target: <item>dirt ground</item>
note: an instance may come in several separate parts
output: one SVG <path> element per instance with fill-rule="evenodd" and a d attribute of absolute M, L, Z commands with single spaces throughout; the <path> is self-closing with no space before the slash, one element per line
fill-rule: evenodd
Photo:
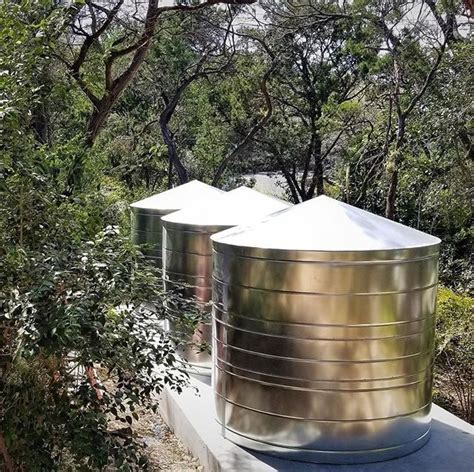
<path fill-rule="evenodd" d="M 203 472 L 203 468 L 199 463 L 187 450 L 170 430 L 158 414 L 148 413 L 143 415 L 134 428 L 135 433 L 148 445 L 146 449 L 152 471 L 181 472 Z"/>

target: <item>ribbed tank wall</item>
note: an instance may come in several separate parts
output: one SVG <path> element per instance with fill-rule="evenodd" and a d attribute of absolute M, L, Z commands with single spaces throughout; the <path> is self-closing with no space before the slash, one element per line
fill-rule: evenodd
<path fill-rule="evenodd" d="M 239 187 L 212 201 L 192 206 L 167 216 L 162 220 L 163 228 L 163 275 L 165 287 L 168 291 L 177 290 L 186 306 L 186 300 L 193 299 L 201 309 L 204 316 L 203 322 L 197 327 L 189 342 L 187 332 L 183 337 L 184 344 L 183 357 L 194 367 L 193 372 L 210 377 L 212 370 L 212 358 L 208 349 L 212 343 L 211 303 L 212 295 L 212 249 L 211 236 L 229 228 L 259 220 L 269 215 L 287 208 L 291 205 L 281 200 L 270 197 L 246 187 Z M 174 324 L 178 326 L 184 312 L 179 307 L 179 301 L 174 303 L 171 300 L 167 307 L 170 319 L 174 318 L 178 321 Z"/>
<path fill-rule="evenodd" d="M 138 245 L 147 245 L 142 250 L 143 254 L 151 261 L 161 268 L 162 264 L 162 227 L 161 218 L 172 211 L 154 210 L 135 208 L 131 207 L 131 233 L 132 243 Z"/>
<path fill-rule="evenodd" d="M 195 180 L 189 182 L 141 200 L 136 202 L 131 205 L 131 238 L 133 243 L 139 245 L 145 245 L 141 250 L 149 260 L 155 263 L 157 267 L 161 269 L 162 265 L 162 217 L 169 214 L 177 211 L 185 207 L 198 202 L 207 202 L 219 197 L 225 193 L 219 189 Z"/>
<path fill-rule="evenodd" d="M 186 300 L 194 300 L 199 307 L 200 304 L 203 314 L 203 322 L 198 325 L 189 342 L 181 348 L 181 354 L 191 366 L 195 367 L 198 373 L 210 376 L 212 368 L 212 359 L 208 349 L 202 349 L 206 343 L 211 344 L 212 340 L 210 314 L 210 302 L 212 298 L 212 249 L 210 235 L 228 228 L 228 226 L 221 226 L 205 227 L 196 229 L 163 221 L 163 275 L 165 291 L 169 293 L 176 291 Z M 167 312 L 173 328 L 173 318 L 182 316 L 181 312 L 172 308 L 170 303 L 167 307 Z"/>
<path fill-rule="evenodd" d="M 394 458 L 418 449 L 428 440 L 430 427 L 435 302 L 438 271 L 438 246 L 385 251 L 313 253 L 309 251 L 274 251 L 263 248 L 246 248 L 214 242 L 213 317 L 214 385 L 218 418 L 228 438 L 246 447 L 305 461 L 336 463 L 360 463 Z"/>

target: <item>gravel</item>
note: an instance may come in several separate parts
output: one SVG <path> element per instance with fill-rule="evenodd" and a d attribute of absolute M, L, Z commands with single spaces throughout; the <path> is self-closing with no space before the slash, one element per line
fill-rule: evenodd
<path fill-rule="evenodd" d="M 196 459 L 192 456 L 171 431 L 158 414 L 148 413 L 142 415 L 139 421 L 135 424 L 133 429 L 138 438 L 142 439 L 146 445 L 146 452 L 150 462 L 150 470 L 155 471 L 180 472 L 203 472 L 203 468 Z"/>

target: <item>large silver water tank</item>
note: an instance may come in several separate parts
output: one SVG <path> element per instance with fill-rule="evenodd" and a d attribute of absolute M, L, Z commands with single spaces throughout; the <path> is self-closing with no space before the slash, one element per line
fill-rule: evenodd
<path fill-rule="evenodd" d="M 288 208 L 289 203 L 266 195 L 246 187 L 240 187 L 223 195 L 211 202 L 197 204 L 163 217 L 163 274 L 165 289 L 174 290 L 185 282 L 184 297 L 197 300 L 205 312 L 210 310 L 208 304 L 211 299 L 212 248 L 210 238 L 212 234 L 237 225 L 252 222 L 272 213 Z M 183 357 L 194 367 L 194 371 L 201 375 L 211 375 L 212 360 L 208 350 L 203 348 L 208 342 L 209 348 L 212 342 L 210 321 L 199 325 L 183 353 Z"/>
<path fill-rule="evenodd" d="M 214 384 L 217 415 L 227 438 L 245 447 L 298 460 L 328 463 L 359 463 L 383 460 L 405 455 L 423 446 L 429 438 L 432 379 L 434 316 L 437 286 L 439 239 L 327 197 L 318 197 L 245 228 L 234 228 L 213 236 L 214 262 L 213 280 Z"/>
<path fill-rule="evenodd" d="M 190 182 L 131 204 L 131 223 L 132 243 L 139 245 L 147 245 L 148 247 L 143 249 L 144 254 L 161 269 L 162 247 L 162 230 L 161 217 L 167 214 L 181 209 L 188 205 L 201 201 L 207 201 L 210 199 L 217 198 L 225 192 L 196 180 Z"/>

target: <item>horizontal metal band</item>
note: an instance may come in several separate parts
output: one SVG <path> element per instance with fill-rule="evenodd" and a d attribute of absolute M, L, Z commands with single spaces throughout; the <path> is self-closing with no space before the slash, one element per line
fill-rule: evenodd
<path fill-rule="evenodd" d="M 430 254 L 426 254 L 409 258 L 397 259 L 378 259 L 371 257 L 366 260 L 361 259 L 351 260 L 316 260 L 286 259 L 279 259 L 263 258 L 252 256 L 234 254 L 232 260 L 236 259 L 260 262 L 265 261 L 287 264 L 300 264 L 317 265 L 343 267 L 346 266 L 354 267 L 377 265 L 394 265 L 409 264 L 415 262 L 420 262 L 430 260 L 437 260 L 439 256 L 439 252 Z M 213 254 L 217 257 L 228 257 L 229 253 L 219 251 L 212 247 Z"/>
<path fill-rule="evenodd" d="M 203 277 L 199 275 L 182 274 L 178 274 L 167 269 L 163 267 L 163 281 L 173 285 L 187 287 L 195 287 L 206 288 L 212 291 L 212 286 L 210 285 L 210 281 L 208 277 Z M 198 280 L 202 280 L 204 282 L 201 284 L 197 283 Z M 187 282 L 189 279 L 193 281 L 191 283 Z"/>
<path fill-rule="evenodd" d="M 257 318 L 294 324 L 298 323 L 349 324 L 372 324 L 413 321 L 430 316 L 435 311 L 437 287 L 403 293 L 389 294 L 353 294 L 341 295 L 264 291 L 257 289 L 223 284 L 213 279 L 213 305 L 222 310 L 253 318 Z"/>
<path fill-rule="evenodd" d="M 214 354 L 216 368 L 229 374 L 255 381 L 264 385 L 281 386 L 284 388 L 314 391 L 373 391 L 394 388 L 400 388 L 422 382 L 431 377 L 433 364 L 423 370 L 413 373 L 401 376 L 385 378 L 369 379 L 365 378 L 358 380 L 346 380 L 332 379 L 328 380 L 312 379 L 305 379 L 272 374 L 267 374 L 250 369 L 247 367 L 236 366 Z M 367 386 L 370 384 L 383 384 L 378 387 L 372 386 Z M 396 383 L 407 379 L 410 381 L 404 383 Z M 312 384 L 317 386 L 310 386 Z"/>
<path fill-rule="evenodd" d="M 163 244 L 167 250 L 183 254 L 188 254 L 203 255 L 212 257 L 212 249 L 210 237 L 213 233 L 177 231 L 164 227 L 163 230 Z"/>
<path fill-rule="evenodd" d="M 212 257 L 208 256 L 188 254 L 183 254 L 177 253 L 163 249 L 163 264 L 165 268 L 171 272 L 181 274 L 185 274 L 197 276 L 207 277 L 211 278 L 212 270 Z"/>
<path fill-rule="evenodd" d="M 163 269 L 163 279 L 171 283 L 181 284 L 185 284 L 185 279 L 192 279 L 190 280 L 201 279 L 211 281 L 209 277 L 198 275 L 183 273 L 174 272 L 165 267 Z M 211 286 L 208 287 L 212 288 Z"/>
<path fill-rule="evenodd" d="M 211 237 L 215 232 L 210 230 L 210 231 L 206 230 L 206 226 L 200 227 L 197 231 L 190 228 L 178 229 L 173 228 L 171 222 L 167 221 L 162 221 L 162 225 L 165 230 L 172 236 L 173 240 L 175 236 L 187 235 L 191 236 L 191 237 L 195 235 Z"/>
<path fill-rule="evenodd" d="M 291 263 L 279 261 L 273 261 L 241 259 L 226 260 L 215 255 L 213 277 L 219 282 L 274 291 L 341 294 L 354 293 L 379 293 L 404 292 L 410 290 L 424 288 L 435 285 L 437 281 L 438 265 L 435 259 L 399 264 L 376 264 L 356 266 L 352 265 L 331 265 L 307 262 L 299 263 Z"/>
<path fill-rule="evenodd" d="M 131 230 L 133 231 L 150 232 L 156 234 L 162 234 L 162 221 L 160 216 L 150 215 L 132 215 L 131 222 Z"/>
<path fill-rule="evenodd" d="M 228 401 L 255 411 L 289 419 L 310 420 L 351 421 L 362 420 L 385 419 L 409 415 L 429 405 L 431 401 L 431 378 L 427 378 L 422 382 L 400 387 L 392 387 L 374 390 L 312 390 L 293 388 L 281 385 L 267 384 L 226 372 L 221 370 L 214 365 L 214 390 L 216 394 L 221 395 Z"/>
<path fill-rule="evenodd" d="M 164 209 L 148 208 L 144 208 L 130 207 L 131 211 L 132 219 L 135 215 L 135 217 L 156 217 L 160 218 L 168 214 L 180 210 L 178 209 Z"/>
<path fill-rule="evenodd" d="M 405 294 L 430 289 L 438 286 L 438 282 L 425 286 L 410 289 L 396 290 L 381 291 L 367 292 L 359 292 L 341 293 L 335 292 L 301 291 L 291 290 L 273 289 L 235 283 L 228 283 L 219 279 L 214 274 L 211 279 L 219 284 L 256 290 L 274 293 L 307 294 L 317 296 L 345 297 L 350 296 L 371 296 L 397 294 Z"/>
<path fill-rule="evenodd" d="M 261 414 L 280 418 L 300 421 L 315 423 L 369 423 L 373 421 L 383 421 L 411 416 L 425 409 L 431 405 L 431 401 L 413 411 L 402 414 L 384 417 L 364 419 L 352 419 L 348 420 L 338 419 L 330 420 L 332 419 L 318 419 L 303 417 L 298 417 L 274 413 L 249 407 L 230 400 L 215 390 L 214 394 L 227 403 L 249 411 Z"/>
<path fill-rule="evenodd" d="M 163 243 L 163 247 L 165 251 L 171 254 L 175 254 L 178 256 L 186 257 L 190 255 L 193 256 L 201 256 L 212 259 L 212 253 L 201 252 L 183 251 L 179 251 L 173 248 L 170 248 L 170 245 L 167 243 Z"/>
<path fill-rule="evenodd" d="M 241 348 L 231 344 L 225 343 L 213 335 L 213 339 L 227 348 L 236 350 L 250 354 L 253 356 L 261 357 L 276 360 L 286 360 L 294 362 L 315 363 L 348 364 L 362 364 L 381 363 L 402 360 L 411 359 L 417 357 L 424 356 L 432 354 L 432 349 L 426 350 L 403 356 L 381 359 L 380 358 L 374 359 L 348 359 L 344 360 L 322 359 L 310 357 L 311 358 L 298 358 L 272 354 Z"/>
<path fill-rule="evenodd" d="M 311 339 L 295 339 L 270 336 L 259 333 L 255 334 L 227 327 L 215 322 L 214 335 L 217 339 L 235 347 L 251 351 L 257 346 L 260 353 L 289 358 L 311 358 L 323 360 L 351 361 L 356 360 L 385 360 L 403 358 L 433 349 L 434 343 L 433 330 L 419 334 L 395 338 L 346 340 L 342 339 L 333 340 Z"/>
<path fill-rule="evenodd" d="M 255 365 L 251 363 L 251 368 L 247 365 L 236 365 L 229 361 L 229 359 L 224 359 L 219 356 L 219 351 L 215 355 L 215 363 L 218 368 L 220 363 L 233 369 L 241 371 L 245 374 L 253 375 L 275 379 L 274 383 L 278 383 L 277 380 L 288 382 L 289 386 L 291 382 L 312 383 L 337 384 L 358 384 L 382 382 L 392 382 L 409 377 L 414 377 L 419 375 L 425 373 L 427 377 L 432 375 L 432 371 L 434 363 L 433 360 L 425 366 L 418 370 L 411 372 L 392 376 L 376 377 L 370 377 L 365 376 L 360 378 L 346 379 L 335 378 L 335 376 L 331 376 L 331 378 L 325 379 L 310 377 L 304 377 L 300 375 L 295 376 L 301 372 L 296 370 L 294 376 L 286 375 L 280 375 L 283 373 L 271 373 L 255 370 Z"/>
<path fill-rule="evenodd" d="M 197 256 L 198 259 L 206 259 L 212 260 L 212 254 L 204 254 L 189 252 L 181 252 L 170 249 L 164 245 L 163 249 L 166 254 L 169 254 L 170 258 L 175 255 L 177 256 L 175 257 L 182 257 Z"/>
<path fill-rule="evenodd" d="M 257 440 L 261 440 L 283 447 L 292 447 L 308 449 L 345 450 L 359 451 L 373 448 L 388 447 L 415 440 L 424 434 L 429 428 L 431 420 L 430 416 L 431 404 L 410 415 L 401 415 L 386 419 L 354 421 L 338 421 L 331 418 L 327 421 L 314 421 L 302 419 L 296 419 L 266 414 L 258 411 L 248 409 L 226 401 L 220 395 L 215 395 L 216 410 L 218 421 L 235 431 Z"/>
<path fill-rule="evenodd" d="M 431 368 L 433 361 L 433 351 L 426 352 L 419 355 L 401 359 L 378 361 L 325 361 L 313 359 L 290 359 L 279 356 L 262 355 L 256 351 L 249 352 L 223 343 L 213 338 L 213 348 L 216 358 L 220 358 L 238 368 L 247 369 L 266 376 L 292 378 L 302 381 L 310 381 L 316 379 L 322 382 L 336 379 L 340 382 L 358 382 L 362 380 L 374 380 L 404 377 L 417 374 L 421 371 Z"/>
<path fill-rule="evenodd" d="M 313 328 L 339 328 L 343 329 L 352 328 L 356 329 L 390 327 L 395 327 L 427 321 L 434 321 L 435 315 L 434 313 L 426 317 L 406 320 L 382 323 L 376 323 L 342 324 L 317 323 L 301 322 L 289 322 L 264 318 L 260 318 L 242 315 L 231 311 L 226 311 L 215 303 L 213 303 L 213 309 L 226 316 L 226 317 L 239 318 L 250 321 L 265 324 L 270 324 L 281 325 L 286 328 L 290 328 L 295 326 Z"/>
<path fill-rule="evenodd" d="M 251 377 L 237 374 L 237 373 L 221 368 L 217 363 L 214 363 L 215 368 L 227 375 L 230 375 L 236 378 L 257 384 L 270 387 L 274 387 L 278 389 L 312 393 L 321 392 L 346 393 L 352 393 L 356 392 L 361 393 L 388 391 L 409 387 L 429 381 L 431 381 L 431 372 L 430 372 L 420 380 L 413 381 L 408 383 L 385 387 L 363 388 L 343 388 L 345 389 L 337 388 L 309 388 L 261 380 Z"/>
<path fill-rule="evenodd" d="M 191 223 L 171 221 L 163 221 L 163 224 L 167 229 L 181 232 L 184 231 L 192 233 L 202 233 L 213 234 L 230 228 L 234 225 L 220 225 L 216 224 L 210 225 L 204 225 L 195 223 Z"/>
<path fill-rule="evenodd" d="M 371 337 L 360 337 L 354 338 L 346 336 L 339 338 L 333 337 L 319 337 L 297 336 L 291 335 L 287 332 L 280 334 L 275 334 L 270 332 L 250 330 L 241 326 L 237 326 L 223 321 L 220 318 L 213 316 L 215 322 L 232 329 L 261 336 L 266 336 L 274 338 L 280 338 L 284 340 L 314 340 L 338 342 L 357 341 L 387 340 L 392 339 L 400 339 L 410 337 L 417 335 L 426 334 L 427 329 L 407 334 L 393 334 L 389 336 Z M 433 322 L 428 327 L 431 333 L 433 326 Z M 331 325 L 331 329 L 337 327 L 337 325 Z M 318 325 L 313 325 L 313 327 L 318 328 Z M 434 322 L 434 316 L 430 319 Z"/>

